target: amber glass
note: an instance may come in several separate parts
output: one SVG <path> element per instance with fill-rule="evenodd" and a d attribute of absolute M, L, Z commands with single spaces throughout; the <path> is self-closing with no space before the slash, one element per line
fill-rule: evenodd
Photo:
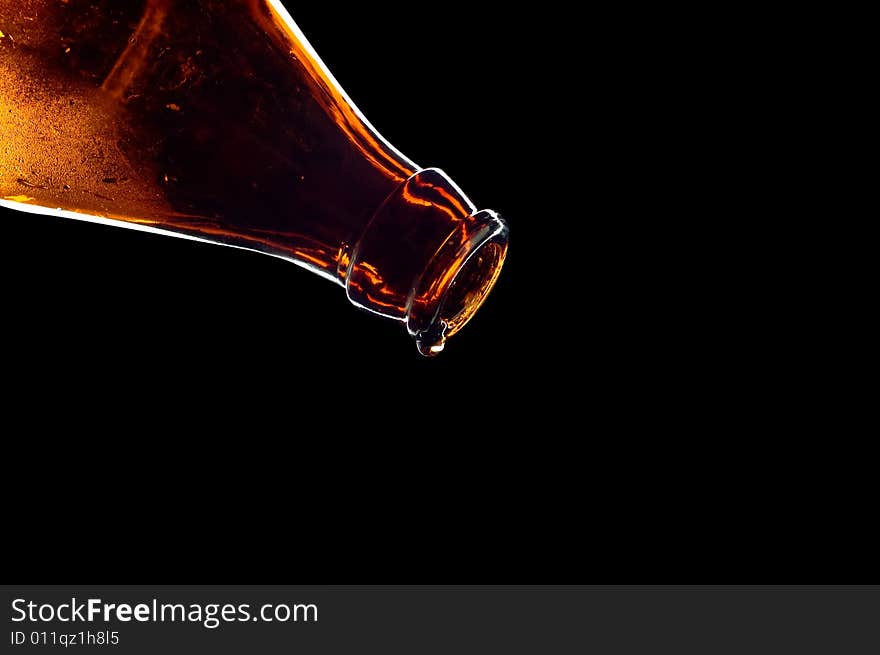
<path fill-rule="evenodd" d="M 327 70 L 278 0 L 0 0 L 0 204 L 19 209 L 109 223 L 251 249 L 288 259 L 344 286 L 353 304 L 404 323 L 424 354 L 433 354 L 474 315 L 494 283 L 507 252 L 507 226 L 493 211 L 479 211 L 441 170 L 420 168 L 390 145 L 371 127 Z"/>

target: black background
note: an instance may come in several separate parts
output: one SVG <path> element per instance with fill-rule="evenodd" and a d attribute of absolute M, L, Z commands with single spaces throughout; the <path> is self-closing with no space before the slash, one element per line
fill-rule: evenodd
<path fill-rule="evenodd" d="M 338 80 L 378 130 L 419 165 L 442 167 L 480 207 L 498 210 L 511 224 L 510 255 L 498 285 L 475 319 L 433 360 L 422 359 L 401 326 L 351 308 L 342 289 L 281 260 L 242 251 L 54 218 L 3 212 L 6 411 L 11 434 L 5 465 L 11 538 L 27 574 L 170 582 L 797 582 L 859 582 L 864 523 L 842 513 L 812 460 L 817 448 L 792 444 L 784 413 L 766 418 L 782 401 L 772 357 L 755 370 L 749 335 L 757 326 L 714 302 L 734 299 L 726 284 L 707 275 L 724 237 L 704 227 L 707 213 L 729 225 L 728 209 L 695 194 L 694 179 L 676 174 L 680 144 L 659 144 L 646 135 L 673 130 L 662 118 L 676 93 L 664 74 L 648 83 L 651 52 L 634 53 L 618 16 L 572 22 L 551 5 L 519 13 L 504 3 L 367 3 L 356 7 L 287 2 L 292 15 Z M 817 547 L 831 536 L 839 550 Z M 850 497 L 863 493 L 856 475 Z M 688 220 L 697 204 L 701 221 Z"/>

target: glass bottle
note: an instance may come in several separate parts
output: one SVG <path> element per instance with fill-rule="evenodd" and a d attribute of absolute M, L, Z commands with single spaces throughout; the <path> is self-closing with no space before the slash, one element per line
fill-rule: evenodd
<path fill-rule="evenodd" d="M 491 210 L 479 210 L 441 170 L 417 166 L 376 133 L 331 75 L 278 0 L 0 0 L 0 204 L 13 208 L 112 224 L 259 251 L 286 259 L 344 286 L 352 304 L 405 324 L 422 354 L 432 355 L 475 314 L 496 280 L 506 255 L 508 232 L 504 221 Z"/>

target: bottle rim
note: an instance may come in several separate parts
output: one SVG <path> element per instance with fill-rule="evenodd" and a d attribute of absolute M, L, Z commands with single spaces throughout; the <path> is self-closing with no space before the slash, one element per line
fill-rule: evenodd
<path fill-rule="evenodd" d="M 436 355 L 443 350 L 446 340 L 460 331 L 476 314 L 496 284 L 506 258 L 510 230 L 505 221 L 493 210 L 482 210 L 475 213 L 463 224 L 469 235 L 465 242 L 450 237 L 437 252 L 428 268 L 436 271 L 439 263 L 444 272 L 430 280 L 424 274 L 414 287 L 407 306 L 407 327 L 422 354 L 428 356 Z M 416 297 L 429 298 L 429 302 L 417 305 L 411 301 Z M 450 244 L 458 245 L 450 252 Z M 434 288 L 425 288 L 430 283 Z"/>

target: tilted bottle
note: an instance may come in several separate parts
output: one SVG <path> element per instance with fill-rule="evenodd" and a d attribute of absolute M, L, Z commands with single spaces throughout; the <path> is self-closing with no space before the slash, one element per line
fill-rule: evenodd
<path fill-rule="evenodd" d="M 441 170 L 420 168 L 390 145 L 368 123 L 327 70 L 281 4 L 271 0 L 0 0 L 0 205 L 114 224 L 255 250 L 288 259 L 344 286 L 353 304 L 404 323 L 424 354 L 433 354 L 472 317 L 490 291 L 502 267 L 507 247 L 507 225 L 493 211 L 479 210 Z"/>

